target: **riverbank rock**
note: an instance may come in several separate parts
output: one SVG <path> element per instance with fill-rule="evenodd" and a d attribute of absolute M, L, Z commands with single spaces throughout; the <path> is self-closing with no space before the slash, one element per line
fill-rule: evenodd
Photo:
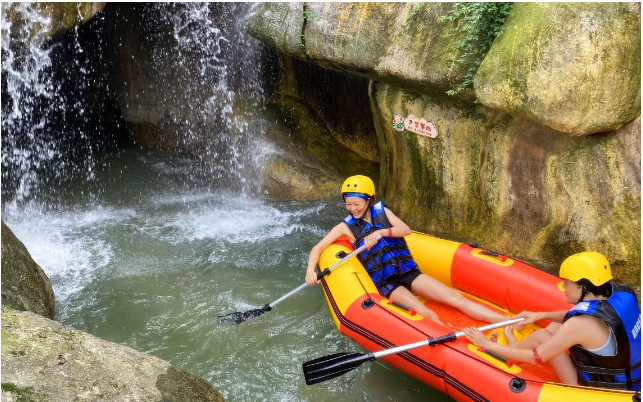
<path fill-rule="evenodd" d="M 51 282 L 40 266 L 33 260 L 25 246 L 13 233 L 3 220 L 1 226 L 1 248 L 2 254 L 1 265 L 2 305 L 19 310 L 30 311 L 48 318 L 53 319 L 55 315 L 55 298 Z"/>
<path fill-rule="evenodd" d="M 371 82 L 371 97 L 374 105 L 376 126 L 382 155 L 379 190 L 394 211 L 415 229 L 450 236 L 461 235 L 486 247 L 529 261 L 554 273 L 565 257 L 576 252 L 594 250 L 606 254 L 612 264 L 615 276 L 636 288 L 640 288 L 640 217 L 641 123 L 639 117 L 617 131 L 578 138 L 480 106 L 465 107 L 405 91 L 396 86 Z M 395 130 L 392 123 L 395 113 L 422 117 L 433 123 L 438 133 L 436 138 Z"/>
<path fill-rule="evenodd" d="M 634 9 L 630 3 L 515 3 L 512 14 L 504 25 L 504 33 L 496 39 L 475 76 L 476 95 L 482 104 L 572 135 L 584 135 L 618 129 L 640 114 L 641 52 L 640 9 Z"/>
<path fill-rule="evenodd" d="M 114 401 L 215 401 L 220 402 L 224 400 L 221 394 L 208 382 L 171 365 L 159 359 L 120 345 L 105 341 L 30 312 L 20 312 L 2 306 L 2 401 L 95 401 L 99 400 Z"/>
<path fill-rule="evenodd" d="M 32 31 L 28 33 L 32 38 L 47 39 L 57 34 L 71 29 L 78 25 L 83 24 L 92 19 L 95 15 L 103 10 L 105 6 L 106 2 L 44 2 L 22 3 L 4 3 L 2 7 L 4 15 L 6 12 L 7 20 L 12 24 L 8 27 L 11 31 L 10 35 L 17 35 L 25 25 L 25 19 L 34 19 L 40 23 L 32 25 Z"/>

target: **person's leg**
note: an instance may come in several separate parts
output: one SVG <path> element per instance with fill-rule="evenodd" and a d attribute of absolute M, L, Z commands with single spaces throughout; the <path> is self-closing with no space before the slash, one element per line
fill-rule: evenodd
<path fill-rule="evenodd" d="M 560 328 L 561 324 L 557 323 L 550 323 L 547 327 L 533 332 L 526 338 L 520 342 L 518 342 L 513 335 L 513 330 L 509 326 L 505 331 L 505 335 L 507 338 L 509 346 L 511 346 L 523 349 L 532 349 L 536 348 L 553 336 L 554 333 Z"/>
<path fill-rule="evenodd" d="M 435 312 L 427 307 L 421 302 L 417 298 L 416 296 L 403 286 L 399 286 L 391 292 L 389 296 L 389 300 L 398 302 L 411 308 L 424 317 L 428 318 L 437 322 L 444 325 Z"/>
<path fill-rule="evenodd" d="M 562 383 L 574 385 L 578 385 L 578 375 L 575 367 L 571 358 L 567 353 L 563 352 L 553 358 L 549 361 L 559 378 Z"/>
<path fill-rule="evenodd" d="M 510 346 L 523 349 L 534 349 L 552 337 L 555 332 L 561 327 L 561 323 L 550 323 L 547 327 L 534 332 L 522 341 L 518 343 L 513 334 L 513 329 L 506 328 L 505 333 Z M 563 352 L 553 358 L 549 361 L 562 383 L 574 385 L 578 385 L 578 376 L 574 365 L 570 356 Z"/>
<path fill-rule="evenodd" d="M 491 322 L 498 322 L 506 320 L 508 318 L 466 298 L 459 292 L 454 289 L 450 288 L 433 278 L 424 274 L 422 274 L 415 279 L 411 285 L 411 291 L 430 300 L 434 300 L 453 307 L 471 317 L 482 321 Z"/>

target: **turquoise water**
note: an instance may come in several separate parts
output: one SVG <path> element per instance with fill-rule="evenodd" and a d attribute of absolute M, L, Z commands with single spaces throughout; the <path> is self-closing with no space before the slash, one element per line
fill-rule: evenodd
<path fill-rule="evenodd" d="M 330 317 L 320 287 L 307 288 L 278 305 L 273 311 L 241 324 L 220 324 L 218 316 L 228 312 L 249 310 L 271 302 L 303 282 L 308 250 L 346 214 L 338 200 L 323 202 L 268 202 L 252 196 L 214 188 L 206 176 L 195 172 L 192 161 L 142 150 L 129 150 L 104 160 L 93 181 L 78 180 L 53 193 L 64 195 L 19 206 L 3 205 L 3 218 L 51 278 L 57 300 L 57 319 L 78 329 L 158 357 L 210 381 L 230 401 L 447 401 L 452 400 L 426 385 L 379 362 L 367 363 L 337 379 L 311 386 L 305 384 L 301 367 L 302 362 L 333 353 L 363 350 L 360 346 L 337 332 Z"/>

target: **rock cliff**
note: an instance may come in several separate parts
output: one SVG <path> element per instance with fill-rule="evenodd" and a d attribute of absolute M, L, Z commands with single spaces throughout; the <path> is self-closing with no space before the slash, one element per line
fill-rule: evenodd
<path fill-rule="evenodd" d="M 613 264 L 617 278 L 640 287 L 640 8 L 632 3 L 517 3 L 474 77 L 474 86 L 450 98 L 444 93 L 461 81 L 471 64 L 457 62 L 463 54 L 452 45 L 463 37 L 452 30 L 461 22 L 441 23 L 440 18 L 448 13 L 453 4 L 419 3 L 263 3 L 249 21 L 248 32 L 291 58 L 370 79 L 369 93 L 380 158 L 379 194 L 416 230 L 466 238 L 527 260 L 554 272 L 566 255 L 585 250 L 603 251 Z M 415 117 L 431 123 L 437 136 L 418 135 L 403 125 Z"/>

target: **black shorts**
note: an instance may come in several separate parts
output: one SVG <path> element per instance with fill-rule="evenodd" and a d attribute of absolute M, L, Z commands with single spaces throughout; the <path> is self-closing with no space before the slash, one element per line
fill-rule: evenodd
<path fill-rule="evenodd" d="M 417 268 L 414 268 L 401 275 L 399 274 L 395 274 L 385 279 L 379 284 L 377 286 L 379 293 L 385 297 L 388 298 L 393 291 L 400 286 L 407 288 L 410 292 L 412 282 L 419 276 L 421 275 L 421 271 Z"/>

